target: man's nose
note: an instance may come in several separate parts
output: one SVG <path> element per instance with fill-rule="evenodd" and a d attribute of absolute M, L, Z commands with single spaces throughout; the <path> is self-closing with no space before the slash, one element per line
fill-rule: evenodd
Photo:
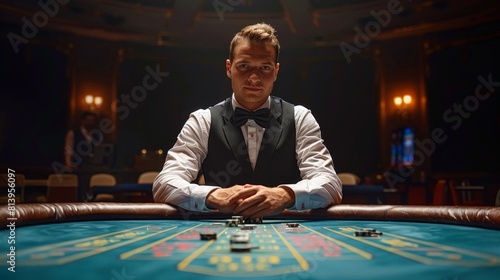
<path fill-rule="evenodd" d="M 261 79 L 260 78 L 255 71 L 253 71 L 248 78 L 248 81 L 253 84 L 260 82 Z"/>

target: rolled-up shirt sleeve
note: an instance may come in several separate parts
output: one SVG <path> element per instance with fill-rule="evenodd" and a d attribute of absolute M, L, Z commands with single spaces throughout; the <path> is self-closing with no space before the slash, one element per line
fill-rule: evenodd
<path fill-rule="evenodd" d="M 153 196 L 155 201 L 174 205 L 190 211 L 209 211 L 205 204 L 205 199 L 209 192 L 218 187 L 214 186 L 200 185 L 192 182 L 197 178 L 201 165 L 207 154 L 210 123 L 210 111 L 206 109 L 204 110 L 198 110 L 192 113 L 181 130 L 173 147 L 168 151 L 163 169 L 156 178 L 153 184 Z"/>
<path fill-rule="evenodd" d="M 340 204 L 342 199 L 342 184 L 335 171 L 332 157 L 321 136 L 321 130 L 311 111 L 302 106 L 295 106 L 296 141 L 296 157 L 302 180 L 294 184 L 286 184 L 295 194 L 295 205 L 289 210 L 300 210 L 321 208 L 336 204 Z"/>

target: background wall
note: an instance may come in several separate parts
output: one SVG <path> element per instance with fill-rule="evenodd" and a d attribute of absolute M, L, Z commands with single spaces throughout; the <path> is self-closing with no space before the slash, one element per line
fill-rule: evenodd
<path fill-rule="evenodd" d="M 500 49 L 500 38 L 495 38 L 490 40 L 473 41 L 457 45 L 443 42 L 440 48 L 429 56 L 429 71 L 427 77 L 427 81 L 429 101 L 429 120 L 431 129 L 441 128 L 448 137 L 446 141 L 440 145 L 432 156 L 433 170 L 437 172 L 479 172 L 500 174 L 500 162 L 498 158 L 500 154 L 500 99 L 499 95 L 500 87 L 500 69 L 495 59 L 498 55 L 495 50 Z M 485 85 L 484 81 L 488 81 Z"/>
<path fill-rule="evenodd" d="M 0 43 L 0 163 L 8 165 L 46 165 L 55 159 L 59 159 L 63 149 L 65 132 L 67 128 L 70 97 L 70 84 L 69 65 L 70 61 L 67 55 L 61 51 L 50 46 L 44 45 L 29 46 L 17 55 L 13 55 L 10 44 L 3 38 Z"/>
<path fill-rule="evenodd" d="M 280 57 L 281 69 L 273 94 L 311 109 L 321 126 L 325 143 L 332 153 L 337 171 L 357 173 L 361 177 L 382 173 L 390 168 L 390 139 L 392 130 L 407 126 L 413 127 L 418 141 L 430 139 L 435 128 L 444 128 L 448 137 L 446 143 L 437 146 L 416 169 L 431 178 L 442 172 L 458 173 L 479 172 L 495 176 L 500 173 L 499 157 L 500 127 L 498 88 L 500 75 L 496 61 L 500 38 L 499 6 L 489 1 L 401 1 L 402 11 L 392 15 L 377 29 L 374 13 L 383 14 L 389 2 L 376 0 L 356 1 L 245 1 L 222 14 L 208 1 L 139 1 L 72 1 L 62 6 L 19 47 L 19 53 L 14 51 L 8 35 L 12 33 L 23 35 L 24 16 L 30 20 L 44 11 L 36 1 L 7 1 L 0 3 L 0 72 L 0 165 L 5 167 L 24 166 L 51 170 L 51 162 L 62 162 L 64 135 L 68 129 L 76 125 L 79 114 L 87 108 L 83 96 L 90 94 L 103 96 L 103 104 L 99 111 L 100 119 L 110 119 L 115 128 L 105 135 L 105 141 L 116 146 L 111 168 L 126 170 L 137 167 L 135 158 L 143 150 L 168 150 L 173 144 L 180 129 L 192 111 L 210 106 L 231 95 L 230 82 L 225 73 L 224 66 L 230 37 L 245 24 L 266 21 L 277 27 L 283 49 Z M 365 30 L 370 23 L 372 35 L 348 61 L 338 45 L 343 41 L 355 46 L 357 28 Z M 455 104 L 474 107 L 470 115 L 463 118 L 459 128 L 454 128 L 453 122 L 442 117 Z M 154 88 L 135 98 L 149 70 L 158 68 L 165 74 Z M 491 95 L 475 108 L 474 94 L 480 76 L 490 79 Z M 415 101 L 408 107 L 408 118 L 401 118 L 393 102 L 394 96 L 410 93 Z"/>
<path fill-rule="evenodd" d="M 373 167 L 381 164 L 378 157 L 377 110 L 378 98 L 377 89 L 374 85 L 375 77 L 375 63 L 371 60 L 361 60 L 348 64 L 340 58 L 334 58 L 329 54 L 335 50 L 328 48 L 312 51 L 284 49 L 280 57 L 280 70 L 273 94 L 293 103 L 305 106 L 311 110 L 321 125 L 324 139 L 334 158 L 338 170 L 353 171 L 363 174 L 373 173 Z M 118 98 L 122 94 L 130 94 L 135 86 L 141 84 L 148 66 L 153 68 L 159 65 L 160 69 L 169 74 L 155 89 L 147 93 L 146 98 L 138 103 L 136 108 L 130 108 L 130 114 L 118 113 L 126 118 L 118 120 L 119 134 L 117 143 L 116 166 L 131 166 L 134 155 L 142 149 L 168 149 L 174 144 L 177 134 L 192 111 L 214 105 L 231 95 L 230 81 L 225 74 L 225 60 L 228 56 L 225 52 L 178 49 L 163 50 L 153 49 L 139 49 L 127 54 L 131 58 L 125 58 L 120 68 L 119 89 Z"/>

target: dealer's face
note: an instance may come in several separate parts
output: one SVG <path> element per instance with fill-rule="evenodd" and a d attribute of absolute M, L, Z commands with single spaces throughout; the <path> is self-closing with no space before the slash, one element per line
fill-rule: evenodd
<path fill-rule="evenodd" d="M 272 91 L 274 82 L 277 77 L 279 69 L 279 63 L 276 63 L 276 56 L 274 47 L 269 43 L 252 42 L 248 40 L 243 40 L 233 49 L 233 61 L 226 60 L 226 69 L 228 77 L 231 79 L 232 86 L 237 102 L 249 110 L 255 110 L 265 102 Z"/>

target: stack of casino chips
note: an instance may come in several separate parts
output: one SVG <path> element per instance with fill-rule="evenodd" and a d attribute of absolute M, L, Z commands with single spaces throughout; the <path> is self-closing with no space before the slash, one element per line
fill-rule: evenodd
<path fill-rule="evenodd" d="M 230 219 L 226 219 L 226 227 L 237 227 L 241 225 L 256 224 L 261 224 L 263 223 L 263 219 L 261 218 L 249 219 L 251 218 L 244 219 L 243 216 L 232 216 L 232 218 Z"/>
<path fill-rule="evenodd" d="M 371 228 L 366 228 L 361 230 L 355 231 L 355 236 L 362 237 L 380 237 L 382 234 L 382 232 L 375 230 L 377 229 Z"/>

